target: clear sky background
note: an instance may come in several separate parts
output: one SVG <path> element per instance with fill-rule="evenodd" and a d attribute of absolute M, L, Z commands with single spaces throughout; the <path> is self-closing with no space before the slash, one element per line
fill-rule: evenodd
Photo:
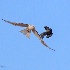
<path fill-rule="evenodd" d="M 7 68 L 1 68 L 0 66 L 0 70 L 70 70 L 70 0 L 1 0 L 0 3 L 0 65 L 2 65 L 6 67 Z M 40 33 L 44 31 L 45 31 L 43 27 L 46 26 L 48 26 L 53 29 L 53 36 L 48 39 L 46 38 L 44 38 L 44 41 L 52 48 L 56 50 L 55 52 L 51 50 L 50 50 L 41 44 L 38 38 L 32 33 L 30 39 L 29 39 L 21 33 L 19 31 L 25 28 L 20 27 L 16 27 L 1 20 L 2 18 L 10 21 L 21 22 L 25 23 L 32 24 L 36 27 L 36 30 Z"/>

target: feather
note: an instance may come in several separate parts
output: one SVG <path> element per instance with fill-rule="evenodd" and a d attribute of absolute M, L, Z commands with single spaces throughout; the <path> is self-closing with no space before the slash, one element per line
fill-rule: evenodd
<path fill-rule="evenodd" d="M 52 50 L 55 51 L 55 50 L 50 48 L 43 40 L 35 29 L 31 31 L 36 35 L 43 45 Z"/>
<path fill-rule="evenodd" d="M 26 29 L 19 31 L 22 33 L 25 35 L 26 35 L 26 38 L 27 36 L 30 40 L 30 35 L 31 31 L 28 31 L 27 28 Z"/>
<path fill-rule="evenodd" d="M 20 23 L 12 22 L 2 19 L 4 21 L 11 24 L 17 26 L 26 27 L 30 26 L 28 24 Z"/>

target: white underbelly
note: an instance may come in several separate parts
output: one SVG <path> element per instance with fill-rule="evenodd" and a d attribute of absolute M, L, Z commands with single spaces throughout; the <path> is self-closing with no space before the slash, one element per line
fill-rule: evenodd
<path fill-rule="evenodd" d="M 30 30 L 34 29 L 35 27 L 31 25 L 29 25 L 28 28 Z"/>

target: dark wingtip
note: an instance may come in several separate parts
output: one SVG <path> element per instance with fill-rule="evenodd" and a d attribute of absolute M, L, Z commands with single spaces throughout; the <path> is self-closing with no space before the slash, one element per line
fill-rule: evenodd
<path fill-rule="evenodd" d="M 55 50 L 49 47 L 49 49 L 53 50 L 54 52 Z"/>
<path fill-rule="evenodd" d="M 54 51 L 55 51 L 55 50 L 54 49 Z"/>
<path fill-rule="evenodd" d="M 51 49 L 50 47 L 49 49 Z"/>
<path fill-rule="evenodd" d="M 2 18 L 2 20 L 3 20 L 3 19 Z"/>
<path fill-rule="evenodd" d="M 56 51 L 54 49 L 51 50 Z"/>

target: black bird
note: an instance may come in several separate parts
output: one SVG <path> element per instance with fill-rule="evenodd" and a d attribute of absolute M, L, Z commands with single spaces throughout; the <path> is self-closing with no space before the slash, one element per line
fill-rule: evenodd
<path fill-rule="evenodd" d="M 52 34 L 52 29 L 46 26 L 44 26 L 44 27 L 46 31 L 46 32 L 41 33 L 40 35 L 42 39 L 43 39 L 45 35 L 47 39 L 48 38 L 51 37 L 53 33 Z"/>

